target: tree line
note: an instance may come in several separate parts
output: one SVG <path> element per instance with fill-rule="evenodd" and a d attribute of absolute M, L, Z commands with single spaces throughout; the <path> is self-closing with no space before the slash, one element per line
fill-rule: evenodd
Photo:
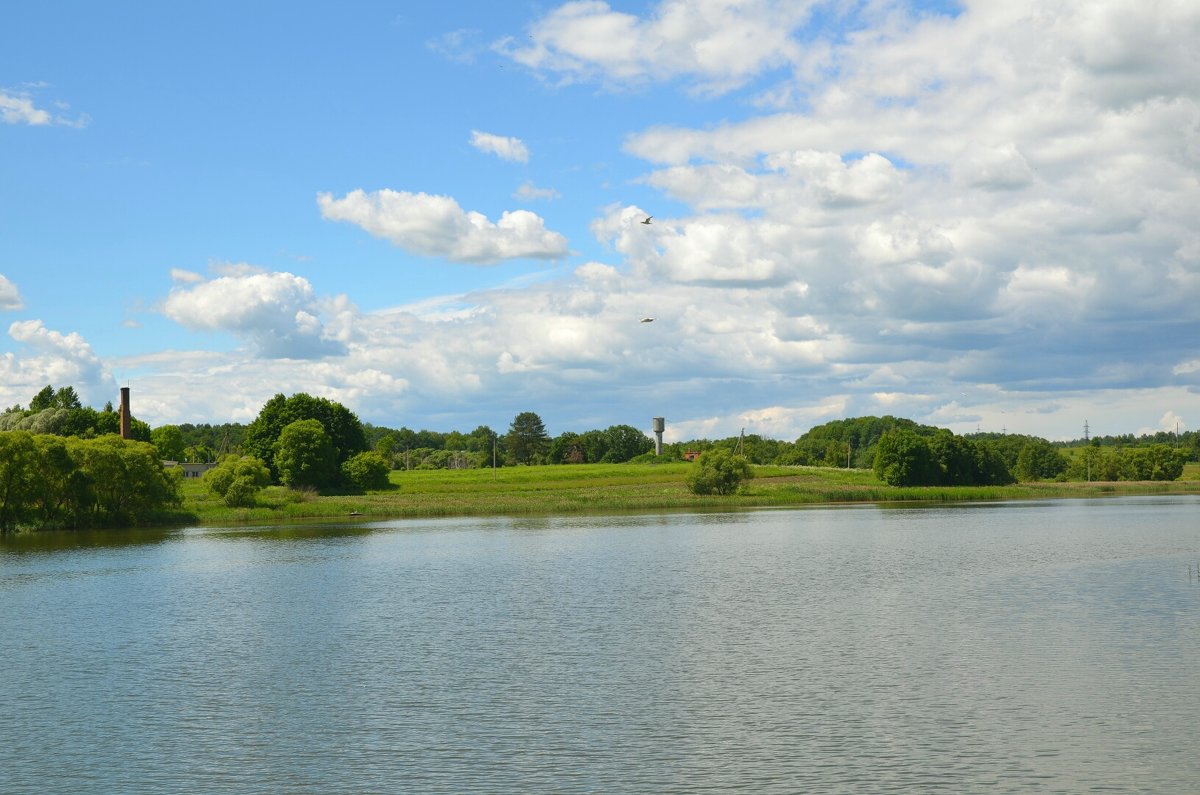
<path fill-rule="evenodd" d="M 7 533 L 21 527 L 54 527 L 81 528 L 144 524 L 164 508 L 180 504 L 179 475 L 164 469 L 156 447 L 146 441 L 124 440 L 114 434 L 85 438 L 32 433 L 26 430 L 0 431 L 0 533 Z"/>
<path fill-rule="evenodd" d="M 519 412 L 504 434 L 482 425 L 469 433 L 416 431 L 365 424 L 342 404 L 303 393 L 273 396 L 250 424 L 150 426 L 133 418 L 133 441 L 118 438 L 119 416 L 109 403 L 100 411 L 82 406 L 74 388 L 45 386 L 26 407 L 13 406 L 0 416 L 0 532 L 21 525 L 89 526 L 137 522 L 179 500 L 178 482 L 162 461 L 198 461 L 217 465 L 205 477 L 210 491 L 230 505 L 253 505 L 259 490 L 274 483 L 294 489 L 349 492 L 388 488 L 390 470 L 518 465 L 673 461 L 700 456 L 703 464 L 689 481 L 695 490 L 722 493 L 745 477 L 750 463 L 868 468 L 889 485 L 995 485 L 1034 480 L 1170 480 L 1200 451 L 1195 432 L 1172 437 L 1173 446 L 1154 436 L 1143 443 L 1117 447 L 1097 438 L 1073 447 L 1019 434 L 956 434 L 893 416 L 838 419 L 812 428 L 792 443 L 754 435 L 668 443 L 659 457 L 648 434 L 626 424 L 551 437 L 536 412 Z"/>

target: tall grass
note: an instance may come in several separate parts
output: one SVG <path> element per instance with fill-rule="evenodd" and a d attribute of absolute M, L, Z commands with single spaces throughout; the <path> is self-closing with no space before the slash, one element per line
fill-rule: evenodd
<path fill-rule="evenodd" d="M 935 502 L 1104 496 L 1115 494 L 1200 493 L 1200 477 L 1163 483 L 1038 483 L 999 487 L 891 487 L 879 482 L 869 470 L 768 466 L 755 468 L 756 477 L 738 494 L 726 496 L 691 494 L 683 481 L 692 464 L 606 464 L 510 467 L 500 469 L 392 471 L 388 489 L 361 495 L 310 496 L 275 486 L 262 491 L 254 508 L 228 508 L 205 492 L 201 483 L 185 483 L 185 506 L 174 520 L 210 523 L 262 523 L 303 519 L 385 518 L 505 515 L 537 515 L 754 508 L 850 502 Z"/>

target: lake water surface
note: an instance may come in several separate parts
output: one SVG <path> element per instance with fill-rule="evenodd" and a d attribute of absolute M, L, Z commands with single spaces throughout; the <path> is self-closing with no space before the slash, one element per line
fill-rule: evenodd
<path fill-rule="evenodd" d="M 1200 497 L 1139 498 L 923 507 L 847 507 L 718 514 L 529 519 L 460 519 L 254 529 L 196 529 L 87 537 L 51 535 L 0 540 L 0 793 L 40 793 L 1011 792 L 1200 792 Z"/>

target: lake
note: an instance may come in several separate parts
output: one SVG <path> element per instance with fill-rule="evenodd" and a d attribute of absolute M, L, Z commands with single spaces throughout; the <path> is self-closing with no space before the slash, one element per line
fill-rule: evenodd
<path fill-rule="evenodd" d="M 0 793 L 395 793 L 1200 792 L 1200 497 L 1186 496 L 928 506 L 862 506 L 726 513 L 515 519 L 458 519 L 244 529 L 199 528 L 74 536 L 55 534 L 0 540 Z"/>

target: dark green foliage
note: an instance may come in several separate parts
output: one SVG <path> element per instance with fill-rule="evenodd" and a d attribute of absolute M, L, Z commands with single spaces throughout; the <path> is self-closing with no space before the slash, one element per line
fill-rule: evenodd
<path fill-rule="evenodd" d="M 985 444 L 977 443 L 945 431 L 928 440 L 930 451 L 937 468 L 937 482 L 924 485 L 964 486 L 1006 485 L 1016 481 L 998 452 Z"/>
<path fill-rule="evenodd" d="M 568 431 L 552 440 L 548 449 L 547 462 L 571 464 L 592 463 L 622 463 L 654 450 L 654 442 L 645 433 L 627 424 L 609 426 L 603 430 L 593 430 L 580 434 Z"/>
<path fill-rule="evenodd" d="M 334 484 L 340 473 L 336 450 L 332 440 L 319 421 L 312 419 L 296 420 L 283 428 L 274 447 L 274 463 L 280 482 L 292 488 L 326 488 Z"/>
<path fill-rule="evenodd" d="M 892 486 L 936 485 L 940 480 L 941 475 L 928 441 L 911 429 L 901 428 L 884 433 L 877 442 L 874 472 L 880 480 Z"/>
<path fill-rule="evenodd" d="M 302 393 L 287 397 L 279 393 L 265 404 L 256 418 L 245 430 L 241 445 L 242 451 L 268 462 L 275 477 L 284 482 L 276 458 L 276 446 L 285 427 L 299 420 L 315 420 L 321 425 L 334 451 L 333 474 L 327 482 L 335 480 L 341 464 L 351 456 L 368 449 L 363 426 L 356 416 L 340 403 Z"/>
<path fill-rule="evenodd" d="M 53 387 L 48 384 L 31 399 L 29 410 L 32 413 L 37 413 L 45 410 L 54 407 L 54 401 L 55 391 Z"/>
<path fill-rule="evenodd" d="M 1078 451 L 1071 459 L 1066 474 L 1071 480 L 1086 481 L 1118 481 L 1121 476 L 1121 465 L 1119 452 L 1112 448 L 1103 448 L 1098 444 L 1089 444 Z"/>
<path fill-rule="evenodd" d="M 654 442 L 641 431 L 627 424 L 609 426 L 604 432 L 608 448 L 600 460 L 607 463 L 622 463 L 654 449 Z"/>
<path fill-rule="evenodd" d="M 580 440 L 580 434 L 570 431 L 566 431 L 553 439 L 550 445 L 548 457 L 548 463 L 561 464 L 581 464 L 586 462 L 586 456 Z"/>
<path fill-rule="evenodd" d="M 1004 485 L 1014 482 L 1013 476 L 997 451 L 985 444 L 977 443 L 943 430 L 932 436 L 921 435 L 910 429 L 900 429 L 883 434 L 877 445 L 874 470 L 878 478 L 891 486 L 971 486 Z"/>
<path fill-rule="evenodd" d="M 964 438 L 977 443 L 983 443 L 999 454 L 1009 469 L 1015 471 L 1018 458 L 1023 448 L 1028 444 L 1051 445 L 1048 441 L 1040 437 L 1018 434 L 986 433 L 977 433 L 973 434 L 965 434 Z"/>
<path fill-rule="evenodd" d="M 522 412 L 515 417 L 506 436 L 508 457 L 514 464 L 543 464 L 550 449 L 550 440 L 540 416 L 533 412 Z"/>
<path fill-rule="evenodd" d="M 1174 480 L 1180 477 L 1188 455 L 1186 451 L 1174 449 L 1166 444 L 1157 444 L 1149 447 L 1126 450 L 1122 458 L 1120 471 L 1122 480 Z"/>
<path fill-rule="evenodd" d="M 701 454 L 695 463 L 694 468 L 687 474 L 685 479 L 688 486 L 693 493 L 704 495 L 711 494 L 727 495 L 735 493 L 745 482 L 753 477 L 753 471 L 749 461 L 743 455 L 735 455 L 731 450 L 723 448 L 714 448 Z"/>
<path fill-rule="evenodd" d="M 975 443 L 975 463 L 977 478 L 976 485 L 1006 485 L 1016 482 L 1015 477 L 999 453 L 988 445 Z"/>
<path fill-rule="evenodd" d="M 384 489 L 389 485 L 389 473 L 391 468 L 388 461 L 377 452 L 365 452 L 354 455 L 342 465 L 343 480 L 351 486 L 360 491 Z"/>
<path fill-rule="evenodd" d="M 1046 440 L 1033 438 L 1025 443 L 1018 454 L 1013 471 L 1014 475 L 1021 481 L 1032 481 L 1054 479 L 1066 473 L 1068 461 L 1059 450 Z"/>
<path fill-rule="evenodd" d="M 944 431 L 936 427 L 920 425 L 911 420 L 888 416 L 881 417 L 872 416 L 832 421 L 813 428 L 795 441 L 796 452 L 789 454 L 789 458 L 804 458 L 807 464 L 841 467 L 846 467 L 847 449 L 850 453 L 851 466 L 861 468 L 872 467 L 876 456 L 876 447 L 885 433 L 896 430 L 906 430 L 923 437 L 931 437 Z"/>
<path fill-rule="evenodd" d="M 31 434 L 25 431 L 0 432 L 0 533 L 11 531 L 24 519 L 33 501 L 38 453 Z"/>

